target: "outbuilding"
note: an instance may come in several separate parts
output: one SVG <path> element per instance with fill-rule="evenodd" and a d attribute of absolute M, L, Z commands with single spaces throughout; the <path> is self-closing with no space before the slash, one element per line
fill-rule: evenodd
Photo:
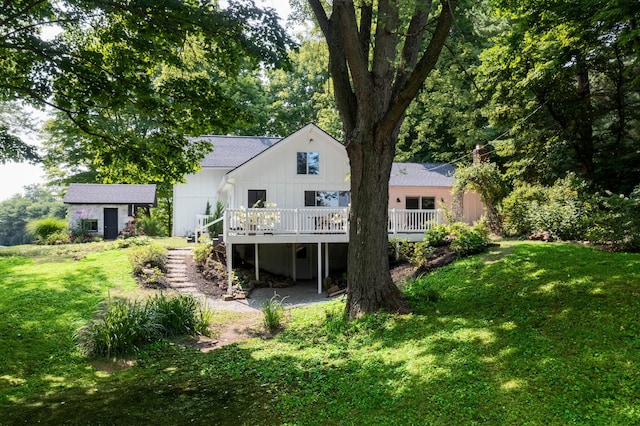
<path fill-rule="evenodd" d="M 157 206 L 156 185 L 151 184 L 70 184 L 63 201 L 68 205 L 68 220 L 71 228 L 78 228 L 96 235 L 102 234 L 105 240 L 116 239 L 119 233 L 129 221 L 136 217 L 139 210 Z"/>

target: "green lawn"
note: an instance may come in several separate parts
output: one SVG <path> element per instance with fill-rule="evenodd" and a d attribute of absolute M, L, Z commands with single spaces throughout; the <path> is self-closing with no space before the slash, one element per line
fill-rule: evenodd
<path fill-rule="evenodd" d="M 487 254 L 468 258 L 418 280 L 407 290 L 415 311 L 409 316 L 377 315 L 346 324 L 340 318 L 341 302 L 292 311 L 286 330 L 270 341 L 248 340 L 204 354 L 167 342 L 152 345 L 139 354 L 136 366 L 109 374 L 98 372 L 75 350 L 73 332 L 87 321 L 111 288 L 125 294 L 135 289 L 124 250 L 95 251 L 76 261 L 69 253 L 6 257 L 0 256 L 0 423 L 89 424 L 342 424 L 365 425 L 426 424 L 639 424 L 640 420 L 640 254 L 603 253 L 576 244 L 508 244 Z"/>

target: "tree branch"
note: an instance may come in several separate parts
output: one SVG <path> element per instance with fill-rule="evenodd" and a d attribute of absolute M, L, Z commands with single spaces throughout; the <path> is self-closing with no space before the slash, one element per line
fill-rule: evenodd
<path fill-rule="evenodd" d="M 402 117 L 408 106 L 415 97 L 429 74 L 436 64 L 449 32 L 454 20 L 454 14 L 458 1 L 456 0 L 443 0 L 442 7 L 434 33 L 425 52 L 418 62 L 415 68 L 402 86 L 394 87 L 393 91 L 394 95 L 390 107 L 381 124 L 381 127 L 391 134 Z"/>
<path fill-rule="evenodd" d="M 368 57 L 364 55 L 359 42 L 360 39 L 354 5 L 352 0 L 335 0 L 334 5 L 334 15 L 337 15 L 338 23 L 340 27 L 340 31 L 348 66 L 351 73 L 353 83 L 358 99 L 363 99 L 372 89 L 372 82 L 368 67 Z"/>

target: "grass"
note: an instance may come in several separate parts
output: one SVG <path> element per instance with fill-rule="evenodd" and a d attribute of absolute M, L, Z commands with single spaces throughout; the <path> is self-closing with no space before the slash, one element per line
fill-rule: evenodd
<path fill-rule="evenodd" d="M 133 367 L 108 374 L 96 371 L 78 352 L 71 337 L 77 326 L 85 323 L 112 286 L 132 289 L 125 252 L 106 251 L 89 254 L 81 261 L 0 256 L 0 307 L 10 315 L 0 315 L 0 356 L 3 361 L 0 374 L 0 423 L 91 424 L 394 424 L 639 424 L 640 412 L 640 254 L 604 253 L 573 244 L 512 244 L 484 255 L 470 257 L 417 280 L 408 289 L 414 313 L 399 317 L 382 314 L 347 323 L 342 319 L 340 302 L 293 310 L 286 328 L 272 340 L 251 339 L 204 354 L 164 340 L 144 348 Z M 438 299 L 422 296 L 436 292 Z"/>

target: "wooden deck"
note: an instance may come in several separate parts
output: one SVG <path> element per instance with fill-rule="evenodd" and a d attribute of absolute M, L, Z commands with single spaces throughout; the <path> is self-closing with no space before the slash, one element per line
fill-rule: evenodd
<path fill-rule="evenodd" d="M 245 243 L 258 243 L 267 244 L 299 242 L 298 243 L 348 242 L 349 224 L 349 208 L 310 208 L 294 209 L 252 208 L 250 209 L 226 209 L 222 218 L 215 220 L 203 215 L 197 216 L 196 236 L 201 234 L 215 222 L 223 221 L 224 241 L 232 244 Z M 413 240 L 422 240 L 424 232 L 436 224 L 441 223 L 441 214 L 439 210 L 423 210 L 389 209 L 388 237 Z"/>

